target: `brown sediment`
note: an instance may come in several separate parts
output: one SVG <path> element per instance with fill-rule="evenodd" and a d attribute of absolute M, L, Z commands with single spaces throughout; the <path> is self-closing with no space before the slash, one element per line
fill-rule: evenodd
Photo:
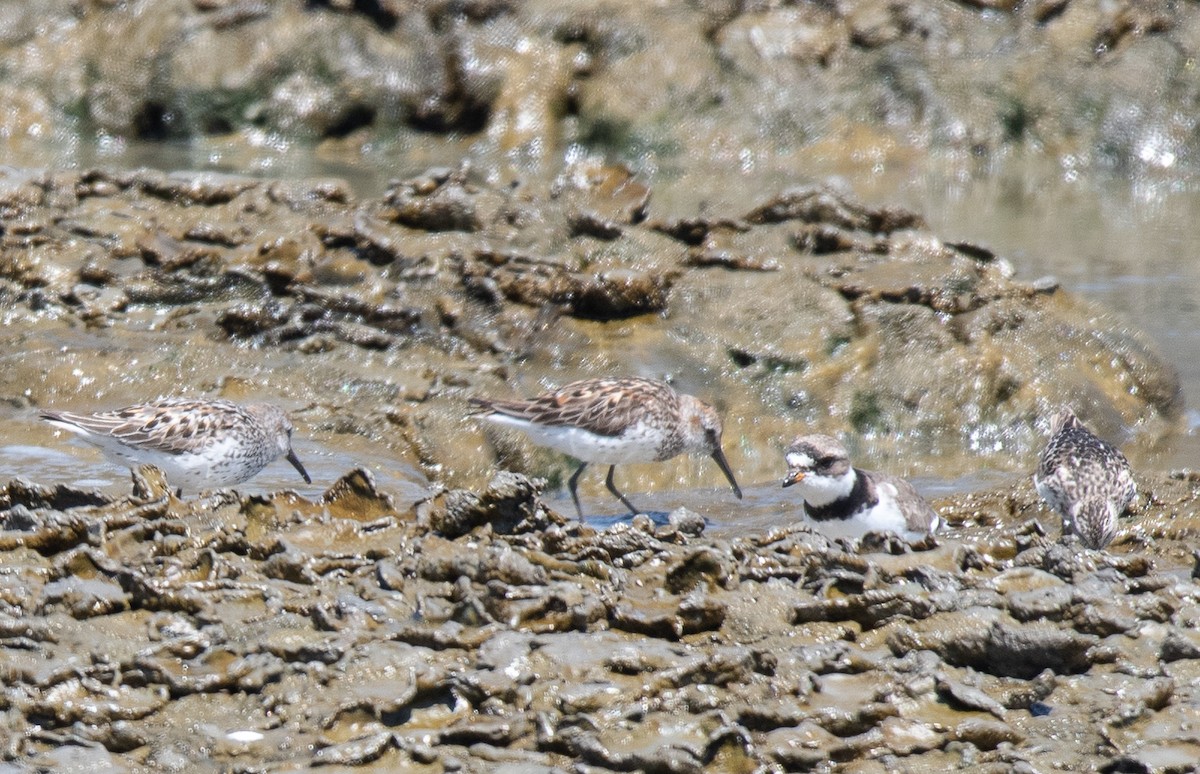
<path fill-rule="evenodd" d="M 343 160 L 379 144 L 452 146 L 462 138 L 494 157 L 536 164 L 559 158 L 574 145 L 685 168 L 715 158 L 727 169 L 750 163 L 803 168 L 799 157 L 903 162 L 933 150 L 989 161 L 1019 152 L 1048 153 L 1072 169 L 1103 167 L 1140 174 L 1195 172 L 1198 155 L 1194 120 L 1169 106 L 1194 103 L 1197 86 L 1188 78 L 1197 10 L 1188 4 L 1121 2 L 1101 5 L 1064 1 L 966 0 L 934 4 L 864 0 L 840 6 L 614 1 L 601 8 L 546 0 L 416 4 L 315 2 L 303 6 L 205 0 L 167 5 L 13 6 L 0 39 L 0 69 L 12 75 L 0 88 L 0 144 L 6 158 L 18 158 L 93 136 L 226 142 L 233 136 L 236 155 L 254 158 L 265 145 L 321 141 L 323 154 Z M 570 221 L 581 231 L 608 239 L 624 221 L 581 207 Z M 409 207 L 404 217 L 467 225 L 457 204 Z"/>
<path fill-rule="evenodd" d="M 437 170 L 397 183 L 382 198 L 358 201 L 337 181 L 277 182 L 198 173 L 120 172 L 4 173 L 0 204 L 8 219 L 0 241 L 0 297 L 8 306 L 3 342 L 16 357 L 0 375 L 0 394 L 14 404 L 101 409 L 188 389 L 281 400 L 321 444 L 356 434 L 372 440 L 387 465 L 411 467 L 447 484 L 481 482 L 494 454 L 519 470 L 559 478 L 568 463 L 464 419 L 466 396 L 528 392 L 596 374 L 663 375 L 721 408 L 732 464 L 748 480 L 776 477 L 780 444 L 799 431 L 849 432 L 871 444 L 875 457 L 904 454 L 910 472 L 935 459 L 943 475 L 981 465 L 1019 470 L 1044 441 L 1039 421 L 1068 399 L 1087 411 L 1089 423 L 1109 438 L 1137 426 L 1136 442 L 1149 446 L 1179 429 L 1181 398 L 1177 374 L 1146 339 L 1063 290 L 1025 281 L 999 256 L 974 246 L 945 242 L 923 227 L 920 215 L 895 207 L 870 207 L 824 187 L 791 189 L 737 211 L 675 224 L 654 219 L 652 192 L 619 167 L 584 162 L 545 187 L 497 188 L 464 169 Z M 629 469 L 641 489 L 680 484 L 681 465 Z M 619 233 L 580 229 L 580 211 L 620 225 Z M 28 429 L 22 442 L 45 443 L 48 431 Z M 708 480 L 697 466 L 682 481 Z"/>
<path fill-rule="evenodd" d="M 705 531 L 705 517 L 683 509 L 598 531 L 549 511 L 533 474 L 563 479 L 568 461 L 464 419 L 467 396 L 524 394 L 598 373 L 659 376 L 720 405 L 731 463 L 743 480 L 776 480 L 781 446 L 800 429 L 843 433 L 914 471 L 1027 470 L 1044 437 L 1038 421 L 1070 400 L 1106 438 L 1134 429 L 1131 457 L 1177 435 L 1183 419 L 1178 375 L 1147 339 L 1051 280 L 1017 277 L 1005 256 L 931 232 L 920 212 L 864 204 L 830 187 L 778 185 L 731 205 L 723 176 L 748 164 L 794 181 L 815 157 L 835 168 L 927 160 L 928 150 L 986 163 L 1024 148 L 1050 153 L 1065 169 L 1114 168 L 1136 180 L 1195 168 L 1195 118 L 1164 106 L 1196 103 L 1190 36 L 1198 10 L 1187 4 L 982 1 L 784 5 L 508 2 L 278 4 L 197 0 L 191 3 L 12 4 L 0 40 L 0 147 L 11 164 L 94 136 L 187 139 L 238 169 L 256 169 L 274 142 L 320 141 L 314 155 L 360 165 L 408 142 L 434 158 L 458 158 L 467 144 L 484 164 L 434 167 L 362 200 L 341 180 L 285 181 L 149 170 L 0 170 L 0 401 L 11 408 L 0 437 L 0 607 L 0 758 L 49 770 L 78 766 L 204 770 L 328 765 L 383 770 L 609 769 L 671 772 L 872 767 L 1179 771 L 1200 758 L 1188 730 L 1196 711 L 1195 477 L 1145 475 L 1147 497 L 1106 553 L 1066 546 L 1026 480 L 938 502 L 954 529 L 917 547 L 883 537 L 851 550 L 792 525 L 785 506 L 760 528 Z M 154 472 L 137 473 L 130 496 L 52 483 L 78 471 L 45 465 L 30 447 L 64 445 L 31 417 L 38 406 L 102 409 L 178 392 L 286 403 L 306 441 L 348 463 L 325 493 L 219 494 L 181 502 Z M 746 513 L 693 487 L 718 484 L 709 465 L 622 466 L 623 484 L 743 525 Z M 630 169 L 589 159 L 547 172 L 571 147 L 645 161 L 647 168 L 713 174 L 678 206 Z M 375 483 L 385 478 L 407 485 L 404 497 Z"/>
<path fill-rule="evenodd" d="M 479 491 L 448 490 L 409 506 L 380 491 L 367 471 L 351 471 L 317 501 L 286 492 L 264 497 L 226 492 L 178 501 L 154 469 L 143 468 L 127 498 L 12 481 L 2 498 L 0 632 L 9 757 L 52 768 L 82 753 L 115 766 L 168 767 L 353 765 L 367 771 L 419 767 L 486 770 L 501 763 L 548 768 L 587 764 L 610 769 L 705 771 L 878 760 L 914 767 L 962 765 L 1096 768 L 1116 760 L 1151 767 L 1194 751 L 1182 729 L 1198 708 L 1190 668 L 1200 655 L 1192 623 L 1198 589 L 1190 539 L 1197 527 L 1198 491 L 1187 475 L 1148 477 L 1146 503 L 1103 553 L 1057 542 L 1058 520 L 1038 504 L 1029 481 L 937 502 L 952 528 L 916 546 L 884 541 L 871 549 L 832 541 L 786 523 L 762 533 L 710 537 L 685 509 L 658 523 L 642 516 L 600 532 L 546 509 L 537 482 L 505 472 Z"/>

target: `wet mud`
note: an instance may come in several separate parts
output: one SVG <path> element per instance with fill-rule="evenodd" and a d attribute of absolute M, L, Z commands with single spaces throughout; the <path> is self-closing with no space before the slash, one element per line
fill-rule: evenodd
<path fill-rule="evenodd" d="M 638 368 L 639 351 L 671 366 L 668 376 L 721 405 L 732 464 L 744 480 L 776 480 L 788 425 L 850 430 L 881 448 L 915 438 L 1019 466 L 1041 441 L 1039 421 L 1069 388 L 1097 427 L 1136 425 L 1148 444 L 1177 430 L 1182 403 L 1176 373 L 1140 335 L 1117 325 L 1054 284 L 1019 279 L 1003 258 L 971 245 L 944 243 L 908 210 L 867 207 L 829 188 L 788 189 L 739 212 L 683 219 L 656 216 L 651 191 L 618 166 L 583 165 L 544 187 L 495 188 L 464 169 L 435 169 L 361 202 L 339 181 L 288 182 L 144 170 L 4 174 L 1 188 L 0 283 L 9 365 L 0 375 L 10 437 L 87 456 L 35 419 L 38 407 L 100 408 L 176 392 L 283 402 L 310 443 L 364 459 L 335 483 L 268 495 L 221 491 L 182 501 L 152 468 L 135 474 L 131 493 L 44 479 L 12 452 L 0 506 L 0 665 L 4 678 L 1 757 L 35 769 L 286 770 L 320 765 L 383 771 L 736 771 L 970 766 L 1163 767 L 1197 751 L 1180 729 L 1195 706 L 1188 665 L 1196 659 L 1192 479 L 1153 480 L 1148 504 L 1106 554 L 1056 544 L 1028 483 L 941 503 L 955 530 L 913 548 L 888 537 L 847 548 L 795 525 L 786 507 L 768 528 L 706 536 L 707 518 L 682 508 L 597 528 L 560 516 L 541 499 L 571 465 L 508 434 L 488 434 L 467 416 L 468 395 L 520 393 L 541 382 Z M 626 490 L 655 489 L 686 505 L 689 480 L 716 483 L 708 465 L 622 469 Z M 377 471 L 409 482 L 402 494 L 377 485 Z M 737 522 L 737 512 L 706 502 L 708 519 Z"/>
<path fill-rule="evenodd" d="M 3 758 L 39 769 L 263 770 L 327 766 L 440 771 L 728 771 L 970 766 L 1149 766 L 1196 752 L 1176 731 L 1196 706 L 1187 669 L 1200 655 L 1193 637 L 1192 481 L 1155 481 L 1148 506 L 1107 554 L 1055 544 L 1026 483 L 941 504 L 956 530 L 913 549 L 890 538 L 847 549 L 795 525 L 785 508 L 770 527 L 706 537 L 706 518 L 683 509 L 597 528 L 561 517 L 541 500 L 571 463 L 506 434 L 487 434 L 466 416 L 468 395 L 516 393 L 586 375 L 671 363 L 668 377 L 721 405 L 732 464 L 744 480 L 776 480 L 788 424 L 851 431 L 882 448 L 911 439 L 963 448 L 1016 467 L 1041 443 L 1039 421 L 1069 388 L 1096 427 L 1136 425 L 1147 444 L 1176 431 L 1182 403 L 1176 373 L 1147 342 L 1050 283 L 1022 281 L 1002 258 L 975 246 L 941 242 L 912 211 L 867 207 L 829 188 L 783 190 L 739 212 L 682 219 L 655 215 L 651 191 L 620 167 L 584 164 L 543 187 L 495 188 L 466 169 L 435 169 L 361 202 L 339 181 L 290 182 L 155 171 L 6 172 L 1 188 L 0 283 L 9 365 L 0 375 L 11 437 L 84 455 L 34 418 L 38 407 L 102 408 L 176 392 L 284 402 L 304 438 L 363 459 L 363 467 L 299 493 L 218 492 L 182 501 L 153 469 L 135 475 L 131 494 L 44 479 L 12 452 L 0 509 Z M 626 491 L 686 489 L 717 474 L 703 465 L 622 469 Z M 380 472 L 410 483 L 400 495 L 376 484 Z M 736 512 L 706 503 L 709 519 L 737 522 Z"/>
<path fill-rule="evenodd" d="M 180 502 L 157 470 L 146 467 L 124 497 L 15 479 L 0 490 L 0 661 L 4 673 L 2 757 L 42 770 L 72 770 L 84 764 L 113 770 L 252 771 L 331 766 L 367 771 L 847 771 L 1020 770 L 1189 771 L 1200 751 L 1188 728 L 1200 707 L 1196 537 L 1200 484 L 1186 473 L 1144 479 L 1145 496 L 1108 551 L 1096 552 L 1059 540 L 1057 519 L 1038 503 L 1027 478 L 998 489 L 938 501 L 951 529 L 913 546 L 882 536 L 841 544 L 789 523 L 757 533 L 709 537 L 704 519 L 685 509 L 597 530 L 546 508 L 538 481 L 503 471 L 478 491 L 441 489 L 410 505 L 380 491 L 368 471 L 352 471 L 314 500 L 284 491 L 268 497 L 226 491 Z"/>
<path fill-rule="evenodd" d="M 894 207 L 869 207 L 827 186 L 771 192 L 741 211 L 683 218 L 655 212 L 652 190 L 621 167 L 588 161 L 549 181 L 497 188 L 465 168 L 436 170 L 394 183 L 383 197 L 360 200 L 340 181 L 280 181 L 157 171 L 6 172 L 0 176 L 0 298 L 5 304 L 7 367 L 0 374 L 0 396 L 13 408 L 14 436 L 24 445 L 55 445 L 55 432 L 32 421 L 37 408 L 106 409 L 180 392 L 283 404 L 305 437 L 328 449 L 349 448 L 376 472 L 477 487 L 496 465 L 562 481 L 571 463 L 467 419 L 467 397 L 524 395 L 598 373 L 668 378 L 680 389 L 715 403 L 725 417 L 727 454 L 739 475 L 751 481 L 777 478 L 781 447 L 799 431 L 849 432 L 878 459 L 902 455 L 910 471 L 935 458 L 944 476 L 983 466 L 1019 471 L 1040 447 L 1048 419 L 1068 396 L 1098 433 L 1117 438 L 1133 427 L 1135 442 L 1149 448 L 1180 430 L 1182 403 L 1179 376 L 1146 337 L 1050 281 L 1022 279 L 1005 259 L 975 245 L 945 242 L 925 227 L 919 214 Z M 712 481 L 703 465 L 633 466 L 627 479 L 648 490 Z"/>
<path fill-rule="evenodd" d="M 255 157 L 254 149 L 296 141 L 319 142 L 326 157 L 349 160 L 384 143 L 420 155 L 431 137 L 454 144 L 456 136 L 520 163 L 558 163 L 563 149 L 576 145 L 683 169 L 713 159 L 728 166 L 785 162 L 794 156 L 899 160 L 942 150 L 964 158 L 1002 159 L 1020 148 L 1054 157 L 1067 171 L 1099 167 L 1137 176 L 1193 175 L 1199 162 L 1196 115 L 1177 106 L 1196 104 L 1200 87 L 1190 74 L 1199 47 L 1200 13 L 1191 3 L 1069 0 L 850 0 L 834 3 L 612 1 L 599 5 L 553 0 L 508 0 L 296 3 L 259 0 L 166 0 L 156 3 L 55 1 L 35 3 L 0 2 L 0 69 L 9 76 L 0 87 L 0 148 L 15 159 L 82 134 L 117 143 L 126 138 L 235 140 L 233 155 Z"/>
<path fill-rule="evenodd" d="M 207 0 L 128 3 L 0 3 L 0 151 L 0 204 L 0 769 L 70 771 L 754 772 L 1017 771 L 1187 772 L 1196 768 L 1200 673 L 1200 477 L 1137 468 L 1142 495 L 1104 552 L 1067 541 L 1027 479 L 1051 417 L 1064 401 L 1138 462 L 1179 437 L 1186 422 L 1178 372 L 1144 334 L 1050 278 L 1020 276 L 1005 255 L 931 231 L 920 211 L 861 203 L 841 185 L 769 184 L 745 199 L 724 188 L 730 169 L 793 182 L 811 158 L 853 168 L 944 153 L 985 164 L 1023 150 L 1050 155 L 1065 172 L 1103 168 L 1149 183 L 1196 167 L 1193 69 L 1200 12 L 1189 4 L 1052 2 L 579 4 L 554 2 L 284 3 Z M 748 498 L 735 504 L 711 463 L 678 461 L 619 469 L 622 489 L 660 509 L 647 517 L 573 519 L 560 490 L 572 461 L 470 420 L 467 398 L 525 395 L 598 373 L 658 377 L 716 404 L 725 418 L 725 449 Z M 269 471 L 241 488 L 181 499 L 156 470 L 117 471 L 35 419 L 39 409 L 98 410 L 176 394 L 277 402 L 290 411 L 313 486 Z M 947 477 L 986 471 L 1003 482 L 934 501 L 950 529 L 914 546 L 883 535 L 841 544 L 804 529 L 779 487 L 782 448 L 798 431 L 837 433 L 874 468 Z M 107 167 L 29 169 L 85 138 L 94 159 L 133 139 L 187 141 L 194 155 L 248 171 L 301 142 L 326 164 L 378 164 L 379 187 L 362 193 L 341 179 L 292 179 Z M 664 202 L 654 172 L 700 182 Z M 580 485 L 589 511 L 609 500 L 597 476 Z"/>

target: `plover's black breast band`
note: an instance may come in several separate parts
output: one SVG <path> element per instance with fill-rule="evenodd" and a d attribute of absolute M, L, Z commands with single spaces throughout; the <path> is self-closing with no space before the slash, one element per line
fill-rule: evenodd
<path fill-rule="evenodd" d="M 820 507 L 815 507 L 805 502 L 805 511 L 808 516 L 815 521 L 847 520 L 861 511 L 874 506 L 879 502 L 875 489 L 871 484 L 869 476 L 859 469 L 854 468 L 855 478 L 855 484 L 851 491 L 845 496 Z"/>

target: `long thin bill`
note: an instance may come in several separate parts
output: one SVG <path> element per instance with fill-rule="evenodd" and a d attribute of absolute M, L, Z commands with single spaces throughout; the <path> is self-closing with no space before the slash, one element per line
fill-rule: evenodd
<path fill-rule="evenodd" d="M 289 449 L 286 458 L 300 474 L 307 483 L 311 484 L 312 480 L 299 459 L 293 450 Z"/>
<path fill-rule="evenodd" d="M 742 492 L 726 459 L 722 451 L 719 447 L 711 456 L 718 465 L 729 481 L 737 498 L 742 499 Z"/>

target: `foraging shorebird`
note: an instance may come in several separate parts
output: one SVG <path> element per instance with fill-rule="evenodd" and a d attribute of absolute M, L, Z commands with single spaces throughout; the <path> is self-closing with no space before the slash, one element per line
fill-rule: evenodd
<path fill-rule="evenodd" d="M 1079 420 L 1071 409 L 1063 408 L 1053 422 L 1051 436 L 1041 455 L 1033 481 L 1036 489 L 1045 502 L 1063 517 L 1063 535 L 1074 532 L 1089 548 L 1102 549 L 1115 538 L 1119 515 L 1126 510 L 1136 495 L 1136 486 L 1129 463 L 1123 454 L 1112 445 L 1091 433 Z"/>
<path fill-rule="evenodd" d="M 635 515 L 639 510 L 614 486 L 613 477 L 616 464 L 667 460 L 683 453 L 709 455 L 718 464 L 739 499 L 743 496 L 721 448 L 722 424 L 715 408 L 693 396 L 679 393 L 664 382 L 640 378 L 594 378 L 574 382 L 528 400 L 471 399 L 472 405 L 481 410 L 477 417 L 526 432 L 534 443 L 560 451 L 582 461 L 567 485 L 581 519 L 582 511 L 577 493 L 578 478 L 590 462 L 609 464 L 606 488 Z"/>
<path fill-rule="evenodd" d="M 804 516 L 818 531 L 837 537 L 859 537 L 871 531 L 892 532 L 907 540 L 917 540 L 937 530 L 942 524 L 941 518 L 906 480 L 853 467 L 843 444 L 831 436 L 820 434 L 798 436 L 785 451 L 785 459 L 788 469 L 782 487 L 796 486 L 804 500 Z"/>
<path fill-rule="evenodd" d="M 84 414 L 44 410 L 38 416 L 58 428 L 71 432 L 98 448 L 112 462 L 135 469 L 144 463 L 160 467 L 174 486 L 196 490 L 236 485 L 250 479 L 280 456 L 284 456 L 309 484 L 311 478 L 291 447 L 292 424 L 282 409 L 270 404 L 238 405 L 222 399 L 167 398 L 112 411 Z"/>

